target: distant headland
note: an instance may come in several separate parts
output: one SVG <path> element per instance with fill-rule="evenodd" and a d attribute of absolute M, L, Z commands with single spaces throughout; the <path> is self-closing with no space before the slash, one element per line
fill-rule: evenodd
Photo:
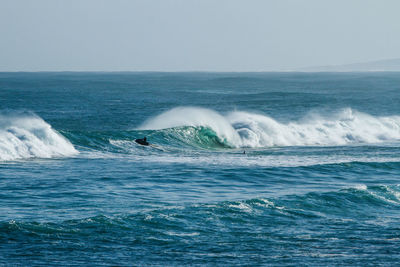
<path fill-rule="evenodd" d="M 314 67 L 310 67 L 298 69 L 298 71 L 313 72 L 363 72 L 386 71 L 393 71 L 395 72 L 400 71 L 400 58 L 395 58 L 397 59 L 392 59 L 373 61 L 358 63 L 339 65 L 318 66 Z"/>

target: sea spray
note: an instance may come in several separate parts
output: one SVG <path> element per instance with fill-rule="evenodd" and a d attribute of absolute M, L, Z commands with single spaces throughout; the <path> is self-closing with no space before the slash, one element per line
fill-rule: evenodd
<path fill-rule="evenodd" d="M 334 113 L 329 116 L 323 116 L 315 113 L 311 113 L 299 121 L 286 123 L 281 123 L 267 116 L 243 112 L 233 112 L 228 115 L 228 119 L 240 136 L 241 136 L 242 145 L 252 147 L 281 146 L 299 146 L 318 145 L 329 146 L 368 143 L 380 143 L 386 141 L 396 141 L 400 140 L 400 116 L 377 117 L 347 108 Z"/>
<path fill-rule="evenodd" d="M 71 143 L 55 130 L 41 118 L 31 113 L 15 112 L 16 113 L 9 112 L 0 114 L 0 161 L 31 158 L 45 158 L 70 156 L 78 153 Z"/>

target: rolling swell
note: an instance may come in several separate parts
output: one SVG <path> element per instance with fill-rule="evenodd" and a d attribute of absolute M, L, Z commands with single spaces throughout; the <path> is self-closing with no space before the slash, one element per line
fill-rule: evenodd
<path fill-rule="evenodd" d="M 73 155 L 78 153 L 72 144 L 41 118 L 31 113 L 25 112 L 4 112 L 0 114 L 0 161 L 33 158 L 41 158 L 64 157 Z"/>
<path fill-rule="evenodd" d="M 75 131 L 62 133 L 69 139 L 64 138 L 47 123 L 34 114 L 28 113 L 0 114 L 0 160 L 10 160 L 30 158 L 40 158 L 63 157 L 74 155 L 78 152 L 71 143 L 82 149 L 120 153 L 130 153 L 138 151 L 138 146 L 133 140 L 146 136 L 155 144 L 172 149 L 192 148 L 209 150 L 231 148 L 265 148 L 277 146 L 342 146 L 354 144 L 392 143 L 400 141 L 400 116 L 374 116 L 349 109 L 344 109 L 328 116 L 312 113 L 300 120 L 295 122 L 281 123 L 268 116 L 253 113 L 236 111 L 223 115 L 208 109 L 189 107 L 180 107 L 168 111 L 150 119 L 137 129 L 128 131 L 84 132 Z"/>
<path fill-rule="evenodd" d="M 396 142 L 400 140 L 400 116 L 374 116 L 347 108 L 326 116 L 316 113 L 311 113 L 299 121 L 285 123 L 281 123 L 268 116 L 253 113 L 236 111 L 229 113 L 225 116 L 209 109 L 190 107 L 178 107 L 163 113 L 145 122 L 139 129 L 144 130 L 157 130 L 180 127 L 208 127 L 214 131 L 221 140 L 233 147 L 250 147 L 293 146 L 312 146 L 316 145 L 329 146 L 355 144 L 391 142 Z"/>
<path fill-rule="evenodd" d="M 280 147 L 335 146 L 378 144 L 392 144 L 396 147 L 400 139 L 400 116 L 374 116 L 356 111 L 349 108 L 340 110 L 327 116 L 316 113 L 312 113 L 297 121 L 282 123 L 267 116 L 253 113 L 237 111 L 231 112 L 226 115 L 222 115 L 213 110 L 190 107 L 180 107 L 171 110 L 149 119 L 136 129 L 120 131 L 68 132 L 64 133 L 71 142 L 80 148 L 105 152 L 132 154 L 142 153 L 144 149 L 133 141 L 137 138 L 148 137 L 150 142 L 166 149 L 170 152 L 186 149 L 216 150 L 234 148 L 263 148 Z"/>
<path fill-rule="evenodd" d="M 184 126 L 178 127 L 157 130 L 139 130 L 110 132 L 66 132 L 65 135 L 74 144 L 82 149 L 87 149 L 106 152 L 121 153 L 130 153 L 140 151 L 142 147 L 133 140 L 146 136 L 152 144 L 156 144 L 158 146 L 173 149 L 182 149 L 186 148 L 193 149 L 201 149 L 212 150 L 226 148 L 230 147 L 226 140 L 221 140 L 212 128 L 200 126 L 198 127 L 188 126 Z"/>
<path fill-rule="evenodd" d="M 104 263 L 115 263 L 112 259 L 118 259 L 118 264 L 124 265 L 133 262 L 144 262 L 177 264 L 181 261 L 201 264 L 204 260 L 210 263 L 225 263 L 235 259 L 235 255 L 240 254 L 242 259 L 241 263 L 252 263 L 256 254 L 259 263 L 284 263 L 291 260 L 320 263 L 324 260 L 333 260 L 337 263 L 364 260 L 371 260 L 359 251 L 366 246 L 373 244 L 374 255 L 380 263 L 396 262 L 398 258 L 398 223 L 400 199 L 400 186 L 359 186 L 331 192 L 313 192 L 303 195 L 290 195 L 277 198 L 256 198 L 240 201 L 229 201 L 162 208 L 135 212 L 131 214 L 104 215 L 58 222 L 12 220 L 0 222 L 0 241 L 10 244 L 5 248 L 0 248 L 2 256 L 30 255 L 32 260 L 41 260 L 40 250 L 51 245 L 51 250 L 46 250 L 46 261 L 77 263 L 92 260 Z M 71 250 L 78 251 L 82 250 L 91 251 L 78 257 L 73 253 L 64 253 Z M 110 251 L 119 257 L 107 257 Z M 155 253 L 145 253 L 151 249 Z M 85 244 L 82 248 L 79 244 Z"/>

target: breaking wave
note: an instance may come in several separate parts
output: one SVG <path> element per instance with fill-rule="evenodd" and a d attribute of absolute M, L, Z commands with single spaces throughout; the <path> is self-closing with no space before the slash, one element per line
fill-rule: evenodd
<path fill-rule="evenodd" d="M 184 129 L 192 129 L 183 127 L 194 127 L 200 129 L 209 128 L 217 135 L 220 143 L 235 147 L 254 147 L 287 146 L 298 146 L 321 145 L 325 146 L 370 143 L 392 142 L 400 140 L 400 116 L 374 116 L 347 108 L 326 116 L 312 113 L 298 121 L 282 123 L 268 116 L 254 113 L 235 111 L 224 115 L 212 110 L 193 107 L 178 107 L 163 113 L 145 122 L 139 129 L 146 130 L 174 129 L 178 132 Z M 198 133 L 203 133 L 199 129 Z"/>
<path fill-rule="evenodd" d="M 31 113 L 21 113 L 8 114 L 4 113 L 0 114 L 0 161 L 33 158 L 46 158 L 70 156 L 79 153 L 69 141 L 56 131 L 47 123 L 39 117 Z"/>

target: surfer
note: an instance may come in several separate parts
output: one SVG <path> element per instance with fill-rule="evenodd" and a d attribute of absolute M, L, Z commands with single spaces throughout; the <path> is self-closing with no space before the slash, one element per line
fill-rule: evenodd
<path fill-rule="evenodd" d="M 147 142 L 147 138 L 145 137 L 141 139 L 135 139 L 135 142 L 141 145 L 147 146 L 151 145 Z"/>

